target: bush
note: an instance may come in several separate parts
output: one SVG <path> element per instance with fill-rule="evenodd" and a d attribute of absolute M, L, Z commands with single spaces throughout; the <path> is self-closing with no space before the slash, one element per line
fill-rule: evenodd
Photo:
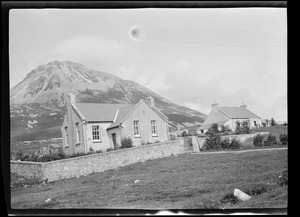
<path fill-rule="evenodd" d="M 205 140 L 204 147 L 203 145 L 204 150 L 208 150 L 212 149 L 213 150 L 217 150 L 221 149 L 221 139 L 220 135 L 216 134 L 212 134 L 214 135 L 211 135 L 207 138 Z"/>
<path fill-rule="evenodd" d="M 275 136 L 272 134 L 270 134 L 270 136 L 269 134 L 267 138 L 264 142 L 264 146 L 269 146 L 278 144 L 277 143 L 277 141 L 276 136 Z"/>
<path fill-rule="evenodd" d="M 275 126 L 276 124 L 276 120 L 275 122 L 274 118 L 271 118 L 271 119 L 270 123 L 271 121 L 271 126 Z"/>
<path fill-rule="evenodd" d="M 237 139 L 233 138 L 231 141 L 230 145 L 230 149 L 240 149 L 241 145 L 241 142 Z"/>
<path fill-rule="evenodd" d="M 103 153 L 103 151 L 101 149 L 94 152 L 95 153 Z"/>
<path fill-rule="evenodd" d="M 183 137 L 187 136 L 189 135 L 185 132 L 187 131 L 183 131 L 181 135 Z"/>
<path fill-rule="evenodd" d="M 241 129 L 242 133 L 247 134 L 249 134 L 251 131 L 249 126 L 249 122 L 245 121 L 244 122 L 243 120 Z"/>
<path fill-rule="evenodd" d="M 22 150 L 21 149 L 18 149 L 17 153 L 16 151 L 16 159 L 18 160 L 23 158 L 24 154 Z"/>
<path fill-rule="evenodd" d="M 253 145 L 256 147 L 261 147 L 263 144 L 263 140 L 265 136 L 263 135 L 258 134 L 258 135 L 255 136 L 253 140 Z"/>
<path fill-rule="evenodd" d="M 236 125 L 235 132 L 237 134 L 242 134 L 242 132 L 241 123 L 238 121 L 236 121 Z"/>
<path fill-rule="evenodd" d="M 113 148 L 109 148 L 108 147 L 107 152 L 115 150 Z"/>
<path fill-rule="evenodd" d="M 90 147 L 89 149 L 89 153 L 94 153 L 95 152 L 93 148 L 94 147 Z"/>
<path fill-rule="evenodd" d="M 224 196 L 220 201 L 221 203 L 228 204 L 235 204 L 239 202 L 238 198 L 233 195 L 235 194 L 231 193 L 229 193 L 225 195 Z"/>
<path fill-rule="evenodd" d="M 125 148 L 129 148 L 133 147 L 132 143 L 132 139 L 130 137 L 126 137 L 122 139 L 121 142 L 121 147 L 119 148 L 123 149 Z"/>
<path fill-rule="evenodd" d="M 220 132 L 224 133 L 226 136 L 230 131 L 231 133 L 231 128 L 230 130 L 229 126 L 225 125 L 221 125 L 221 131 Z"/>
<path fill-rule="evenodd" d="M 285 186 L 288 185 L 288 171 L 286 170 L 284 171 L 283 171 L 279 177 L 278 176 L 276 183 L 277 181 L 277 184 L 281 186 Z"/>
<path fill-rule="evenodd" d="M 225 138 L 225 139 L 221 141 L 221 148 L 224 149 L 230 149 L 230 140 L 227 138 Z"/>
<path fill-rule="evenodd" d="M 287 145 L 288 143 L 288 135 L 285 133 L 280 133 L 279 138 L 280 141 L 282 145 Z"/>

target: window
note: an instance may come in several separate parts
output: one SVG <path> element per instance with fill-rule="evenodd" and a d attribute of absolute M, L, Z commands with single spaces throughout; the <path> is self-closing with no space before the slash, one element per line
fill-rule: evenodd
<path fill-rule="evenodd" d="M 65 132 L 66 146 L 70 145 L 69 144 L 68 131 L 68 127 L 65 127 Z"/>
<path fill-rule="evenodd" d="M 151 120 L 151 131 L 152 135 L 157 135 L 156 122 L 156 120 Z"/>
<path fill-rule="evenodd" d="M 257 126 L 256 120 L 255 122 L 254 120 L 254 125 Z"/>
<path fill-rule="evenodd" d="M 139 121 L 133 121 L 134 129 L 134 136 L 139 136 L 140 135 L 139 132 Z"/>
<path fill-rule="evenodd" d="M 94 125 L 96 126 L 92 126 L 92 137 L 93 141 L 100 141 L 100 126 L 98 125 Z"/>
<path fill-rule="evenodd" d="M 79 123 L 74 124 L 76 125 L 76 133 L 77 139 L 77 143 L 80 143 L 80 136 Z"/>

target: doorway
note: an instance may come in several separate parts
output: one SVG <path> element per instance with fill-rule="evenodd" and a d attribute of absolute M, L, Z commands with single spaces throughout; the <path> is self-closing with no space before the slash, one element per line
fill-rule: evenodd
<path fill-rule="evenodd" d="M 116 133 L 112 133 L 112 137 L 114 148 L 115 149 L 119 148 L 118 147 L 116 139 Z"/>

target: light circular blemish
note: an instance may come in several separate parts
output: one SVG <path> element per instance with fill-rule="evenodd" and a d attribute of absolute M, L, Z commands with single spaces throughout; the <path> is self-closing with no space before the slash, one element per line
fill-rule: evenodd
<path fill-rule="evenodd" d="M 132 39 L 139 40 L 140 38 L 140 31 L 141 33 L 140 28 L 141 27 L 136 26 L 132 27 L 129 31 L 129 35 Z"/>

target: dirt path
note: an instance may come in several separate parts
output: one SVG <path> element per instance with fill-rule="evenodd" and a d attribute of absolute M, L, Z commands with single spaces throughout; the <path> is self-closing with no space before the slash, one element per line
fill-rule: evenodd
<path fill-rule="evenodd" d="M 238 151 L 223 151 L 207 152 L 193 152 L 190 154 L 213 154 L 228 153 L 237 153 L 235 154 L 248 152 L 259 151 L 267 151 L 280 150 L 287 149 L 287 147 L 283 147 L 281 148 L 273 148 L 257 149 L 242 150 Z"/>

